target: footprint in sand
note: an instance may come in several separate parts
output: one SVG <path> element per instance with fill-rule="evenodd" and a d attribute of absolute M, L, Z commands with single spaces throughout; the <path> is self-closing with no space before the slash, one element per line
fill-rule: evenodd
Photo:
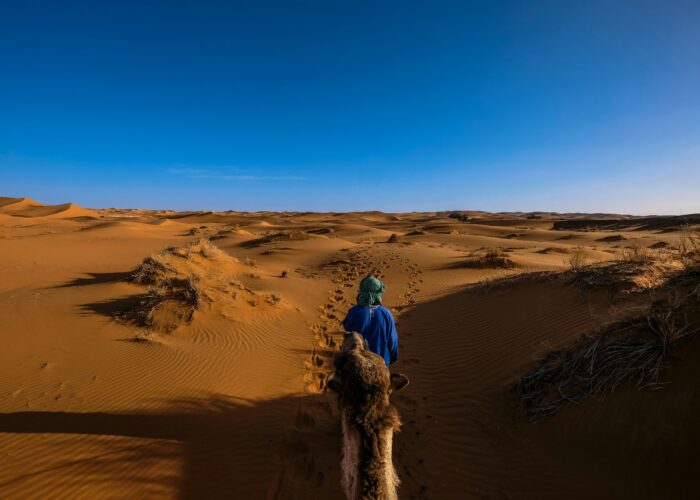
<path fill-rule="evenodd" d="M 307 372 L 304 377 L 305 383 L 305 391 L 309 394 L 320 394 L 325 392 L 327 378 L 325 373 L 321 372 Z"/>
<path fill-rule="evenodd" d="M 321 347 L 331 348 L 331 349 L 335 347 L 337 345 L 335 340 L 334 340 L 330 334 L 324 333 L 323 336 L 323 340 L 321 343 Z"/>

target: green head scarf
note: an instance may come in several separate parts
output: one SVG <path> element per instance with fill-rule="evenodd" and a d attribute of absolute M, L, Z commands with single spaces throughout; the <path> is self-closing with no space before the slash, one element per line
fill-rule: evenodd
<path fill-rule="evenodd" d="M 373 276 L 369 275 L 363 279 L 360 284 L 360 290 L 357 296 L 357 303 L 361 305 L 368 306 L 382 303 L 382 293 L 384 292 L 385 288 L 384 284 L 379 280 Z"/>

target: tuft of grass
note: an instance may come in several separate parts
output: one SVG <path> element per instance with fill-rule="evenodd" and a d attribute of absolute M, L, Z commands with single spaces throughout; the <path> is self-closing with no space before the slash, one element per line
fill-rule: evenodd
<path fill-rule="evenodd" d="M 650 263 L 655 260 L 652 252 L 648 248 L 644 247 L 639 244 L 635 244 L 624 248 L 621 254 L 621 260 L 624 262 L 636 263 L 641 264 Z"/>
<path fill-rule="evenodd" d="M 572 271 L 578 272 L 583 270 L 588 264 L 587 254 L 586 256 L 585 248 L 581 246 L 576 246 L 571 250 L 571 254 L 566 260 L 567 263 Z"/>

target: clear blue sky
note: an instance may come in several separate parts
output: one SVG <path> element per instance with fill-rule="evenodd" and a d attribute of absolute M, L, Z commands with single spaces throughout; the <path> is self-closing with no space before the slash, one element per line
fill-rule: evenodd
<path fill-rule="evenodd" d="M 434 210 L 449 209 L 593 211 L 670 214 L 700 212 L 700 1 L 683 1 L 371 1 L 130 2 L 4 1 L 0 5 L 0 195 L 29 196 L 48 203 L 72 201 L 82 205 L 217 210 Z"/>

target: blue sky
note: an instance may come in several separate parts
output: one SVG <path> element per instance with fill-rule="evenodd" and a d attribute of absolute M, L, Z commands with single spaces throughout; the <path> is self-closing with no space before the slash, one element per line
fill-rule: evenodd
<path fill-rule="evenodd" d="M 215 210 L 442 210 L 446 209 L 535 210 L 680 214 L 700 211 L 700 5 L 694 1 L 412 1 L 142 2 L 1 2 L 0 11 L 0 195 L 29 196 L 48 203 L 72 201 L 82 205 Z"/>

